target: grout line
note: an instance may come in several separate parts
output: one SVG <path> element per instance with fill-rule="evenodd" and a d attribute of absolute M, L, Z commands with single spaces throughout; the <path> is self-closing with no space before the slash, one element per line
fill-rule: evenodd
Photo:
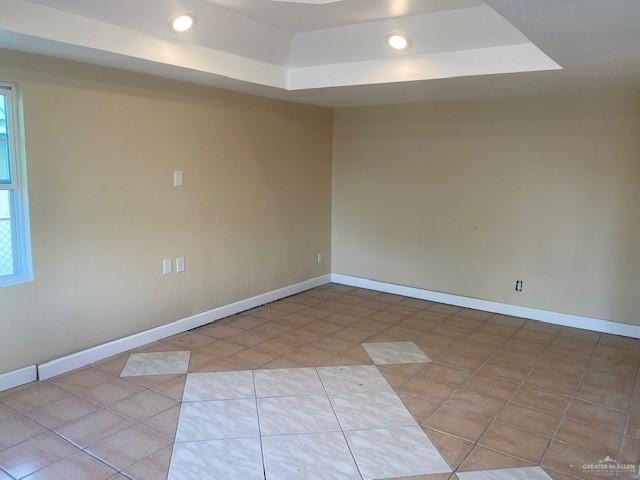
<path fill-rule="evenodd" d="M 315 369 L 323 388 L 325 392 L 326 397 L 329 402 L 330 407 L 336 419 L 339 428 L 342 434 L 346 445 L 350 453 L 357 471 L 362 479 L 365 479 L 364 475 L 359 466 L 352 449 L 347 439 L 346 434 L 344 430 L 333 405 L 330 398 L 323 380 L 317 367 Z"/>
<path fill-rule="evenodd" d="M 263 436 L 261 431 L 260 416 L 258 404 L 258 400 L 255 379 L 255 374 L 252 369 L 252 377 L 254 393 L 254 397 L 256 409 L 256 417 L 258 428 L 258 432 L 260 444 L 262 463 L 263 478 L 267 479 L 266 478 L 266 464 L 264 450 L 263 440 Z"/>
<path fill-rule="evenodd" d="M 0 466 L 0 473 L 2 473 L 6 475 L 9 479 L 13 480 L 16 478 L 9 474 L 9 472 Z"/>
<path fill-rule="evenodd" d="M 511 400 L 519 390 L 528 378 L 534 368 L 529 366 L 529 370 L 523 379 L 509 396 L 503 403 L 502 407 L 495 413 L 483 430 L 477 437 L 472 446 L 459 462 L 453 472 L 457 473 L 466 460 L 475 449 L 479 441 L 489 428 L 495 421 L 504 408 L 509 404 Z M 485 362 L 476 369 L 473 374 L 462 383 L 459 388 L 451 392 L 451 393 L 447 398 L 447 400 L 460 388 L 477 375 L 480 370 L 496 356 L 498 352 L 495 352 L 489 356 Z M 511 334 L 503 344 L 504 345 L 510 340 L 512 340 L 519 331 L 523 330 L 527 322 L 525 321 Z M 487 319 L 483 324 L 470 332 L 469 335 L 486 323 Z M 425 423 L 435 414 L 435 410 L 425 421 Z M 439 405 L 443 405 L 446 400 L 445 400 Z M 499 452 L 503 454 L 507 452 Z M 513 455 L 507 454 L 509 456 Z"/>
<path fill-rule="evenodd" d="M 640 391 L 640 382 L 637 380 L 640 378 L 640 374 L 638 374 L 638 370 L 640 367 L 640 362 L 636 362 L 636 374 L 634 378 L 634 385 L 631 392 L 631 399 L 628 411 L 624 430 L 621 444 L 619 449 L 618 456 L 621 464 L 623 460 L 622 457 L 625 445 L 627 440 L 627 436 L 629 431 L 630 422 L 632 414 L 633 402 L 636 391 Z M 635 473 L 638 474 L 640 473 L 640 460 L 637 456 L 636 461 L 637 462 L 636 466 Z M 623 478 L 617 476 L 615 478 Z"/>
<path fill-rule="evenodd" d="M 130 479 L 132 478 L 118 467 L 101 458 L 89 450 L 91 446 L 104 441 L 125 430 L 134 427 L 138 427 L 155 435 L 169 441 L 173 444 L 175 440 L 165 437 L 142 423 L 148 419 L 166 412 L 177 405 L 174 405 L 148 418 L 141 421 L 133 420 L 110 408 L 113 404 L 103 405 L 93 400 L 83 396 L 81 392 L 73 392 L 49 380 L 43 383 L 49 383 L 62 390 L 70 394 L 70 396 L 76 396 L 83 399 L 96 406 L 98 408 L 84 415 L 56 427 L 51 428 L 41 423 L 35 419 L 32 419 L 26 415 L 27 412 L 19 414 L 25 418 L 39 425 L 52 434 L 77 448 L 83 453 L 93 458 L 103 464 L 115 470 L 116 474 L 120 474 Z M 57 432 L 55 429 L 83 419 L 99 410 L 104 410 L 125 420 L 131 424 L 112 434 L 104 438 L 90 444 L 84 447 L 76 443 L 72 440 Z M 135 384 L 143 389 L 113 403 L 128 399 L 137 394 L 150 390 L 159 395 L 169 398 L 175 402 L 177 400 L 152 390 L 153 387 L 145 387 L 132 381 L 128 383 Z M 160 449 L 126 467 L 124 468 L 129 468 L 161 450 Z M 44 469 L 69 457 L 66 457 L 44 467 Z M 174 380 L 174 378 L 153 386 L 155 387 Z M 116 378 L 121 379 L 123 377 L 107 374 Z M 29 411 L 39 410 L 37 408 Z M 181 401 L 176 404 L 180 405 Z M 93 367 L 85 367 L 88 368 L 95 368 Z M 19 443 L 29 440 L 34 437 Z M 61 400 L 68 397 L 64 397 Z M 84 370 L 85 368 L 79 370 Z"/>
<path fill-rule="evenodd" d="M 581 374 L 578 383 L 571 396 L 562 414 L 559 422 L 556 426 L 539 462 L 542 465 L 551 446 L 556 439 L 558 433 L 561 426 L 564 422 L 571 406 L 576 398 L 576 394 L 589 370 L 588 367 L 591 360 L 603 336 L 599 335 L 595 345 L 588 357 L 588 358 L 585 364 L 585 368 Z M 566 472 L 572 475 L 574 473 Z M 572 445 L 572 443 L 568 442 Z"/>
<path fill-rule="evenodd" d="M 41 471 L 51 466 L 64 461 L 74 455 L 80 453 L 88 455 L 100 463 L 101 463 L 112 469 L 116 472 L 115 474 L 121 473 L 120 469 L 97 456 L 69 439 L 68 439 L 51 428 L 41 423 L 36 420 L 26 416 L 24 413 L 19 413 L 18 415 L 42 427 L 46 431 L 37 434 L 5 449 L 6 450 L 22 444 L 44 433 L 52 434 L 56 437 L 69 444 L 73 447 L 78 450 L 78 452 L 74 452 L 42 467 L 30 473 L 29 476 Z"/>

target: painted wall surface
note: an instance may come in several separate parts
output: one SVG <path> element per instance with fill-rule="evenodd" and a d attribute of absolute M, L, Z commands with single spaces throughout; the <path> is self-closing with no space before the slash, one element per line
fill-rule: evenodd
<path fill-rule="evenodd" d="M 41 57 L 0 51 L 0 80 L 17 82 L 20 88 L 25 122 L 35 280 L 27 283 L 0 289 L 0 373 L 45 361 L 241 299 L 330 272 L 331 172 L 332 112 L 328 109 L 272 101 L 139 75 Z M 176 275 L 161 275 L 162 258 L 186 257 L 187 272 Z M 184 170 L 184 187 L 172 187 L 173 170 Z M 324 263 L 317 265 L 317 253 L 323 253 Z"/>
<path fill-rule="evenodd" d="M 640 100 L 638 95 L 617 92 L 537 98 L 501 99 L 338 109 L 334 114 L 333 272 L 494 301 L 640 325 Z M 524 280 L 524 292 L 516 293 L 514 282 Z"/>

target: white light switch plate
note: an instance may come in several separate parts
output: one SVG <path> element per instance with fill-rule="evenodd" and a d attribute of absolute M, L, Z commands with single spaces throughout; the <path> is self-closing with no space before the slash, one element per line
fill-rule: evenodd
<path fill-rule="evenodd" d="M 174 171 L 174 186 L 182 186 L 183 184 L 183 172 L 178 170 L 179 171 Z"/>
<path fill-rule="evenodd" d="M 185 271 L 185 258 L 183 257 L 178 257 L 180 258 L 176 258 L 176 273 L 180 273 Z"/>
<path fill-rule="evenodd" d="M 172 272 L 172 259 L 164 259 L 162 263 L 162 270 L 164 275 L 171 274 Z"/>

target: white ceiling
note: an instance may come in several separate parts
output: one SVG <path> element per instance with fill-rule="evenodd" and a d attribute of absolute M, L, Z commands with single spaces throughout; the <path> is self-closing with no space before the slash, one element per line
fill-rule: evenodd
<path fill-rule="evenodd" d="M 322 5 L 312 5 L 269 0 L 206 0 L 213 4 L 238 13 L 270 26 L 293 33 L 310 31 L 345 25 L 367 22 L 389 18 L 400 17 L 482 5 L 482 0 L 342 0 Z"/>
<path fill-rule="evenodd" d="M 121 68 L 277 98 L 333 106 L 372 104 L 434 99 L 523 94 L 577 88 L 611 86 L 628 88 L 639 85 L 640 73 L 640 0 L 344 0 L 321 4 L 266 0 L 19 0 L 0 0 L 0 48 L 28 51 Z M 171 19 L 181 12 L 193 13 L 197 21 L 192 31 L 179 35 L 170 29 Z M 388 33 L 404 32 L 411 40 L 411 48 L 405 52 L 392 51 L 385 43 Z"/>

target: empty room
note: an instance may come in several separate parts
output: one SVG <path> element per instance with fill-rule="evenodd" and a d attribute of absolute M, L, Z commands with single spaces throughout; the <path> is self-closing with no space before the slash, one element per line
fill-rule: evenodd
<path fill-rule="evenodd" d="M 0 0 L 0 480 L 639 480 L 640 470 L 640 0 Z"/>

